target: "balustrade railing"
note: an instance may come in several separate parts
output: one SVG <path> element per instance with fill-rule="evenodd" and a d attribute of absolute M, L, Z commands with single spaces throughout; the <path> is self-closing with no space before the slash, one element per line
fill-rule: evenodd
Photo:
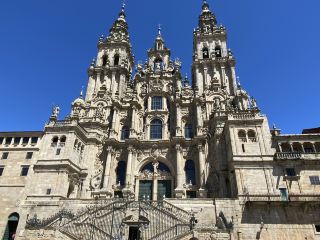
<path fill-rule="evenodd" d="M 276 153 L 275 154 L 275 159 L 278 160 L 283 160 L 287 159 L 290 160 L 301 159 L 302 156 L 301 153 L 295 152 L 278 152 Z"/>
<path fill-rule="evenodd" d="M 286 202 L 320 202 L 320 194 L 298 194 L 294 193 L 290 194 L 290 193 L 286 196 L 279 195 L 273 194 L 251 194 L 239 195 L 239 198 L 243 200 L 245 202 L 277 202 L 281 201 Z"/>

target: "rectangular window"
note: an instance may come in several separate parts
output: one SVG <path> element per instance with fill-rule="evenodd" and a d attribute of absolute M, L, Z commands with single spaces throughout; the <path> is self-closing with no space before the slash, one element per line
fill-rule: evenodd
<path fill-rule="evenodd" d="M 56 155 L 60 155 L 61 151 L 61 149 L 59 148 L 57 149 L 56 150 Z"/>
<path fill-rule="evenodd" d="M 185 127 L 185 138 L 189 139 L 193 138 L 193 129 L 191 124 L 186 124 Z"/>
<path fill-rule="evenodd" d="M 296 176 L 296 173 L 294 168 L 287 168 L 285 169 L 286 175 L 287 176 L 291 177 Z"/>
<path fill-rule="evenodd" d="M 4 175 L 3 174 L 4 168 L 4 166 L 0 166 L 0 176 Z"/>
<path fill-rule="evenodd" d="M 14 140 L 14 145 L 16 145 L 20 144 L 21 137 L 15 137 Z"/>
<path fill-rule="evenodd" d="M 7 137 L 5 140 L 5 145 L 7 145 L 11 144 L 12 141 L 12 137 Z"/>
<path fill-rule="evenodd" d="M 38 141 L 38 137 L 32 137 L 31 139 L 31 143 L 32 145 L 36 145 Z"/>
<path fill-rule="evenodd" d="M 29 167 L 30 166 L 22 166 L 21 172 L 20 176 L 27 176 L 28 175 Z"/>
<path fill-rule="evenodd" d="M 9 153 L 10 152 L 3 152 L 2 155 L 1 159 L 4 159 L 2 160 L 8 159 Z"/>
<path fill-rule="evenodd" d="M 22 140 L 23 145 L 27 145 L 29 141 L 29 137 L 23 137 L 23 142 Z"/>
<path fill-rule="evenodd" d="M 320 185 L 320 180 L 319 176 L 309 176 L 310 181 L 311 185 Z"/>
<path fill-rule="evenodd" d="M 4 144 L 3 143 L 4 137 L 0 137 L 0 145 Z"/>
<path fill-rule="evenodd" d="M 288 193 L 286 188 L 279 188 L 280 192 L 280 197 L 281 201 L 288 201 Z"/>
<path fill-rule="evenodd" d="M 46 195 L 50 195 L 51 193 L 51 188 L 50 188 L 46 190 Z"/>
<path fill-rule="evenodd" d="M 320 224 L 316 224 L 315 227 L 316 233 L 320 233 Z"/>
<path fill-rule="evenodd" d="M 152 96 L 151 109 L 154 110 L 161 110 L 162 108 L 162 97 L 160 96 L 154 96 L 153 98 Z"/>
<path fill-rule="evenodd" d="M 26 155 L 26 159 L 32 159 L 33 155 L 33 152 L 27 152 Z"/>

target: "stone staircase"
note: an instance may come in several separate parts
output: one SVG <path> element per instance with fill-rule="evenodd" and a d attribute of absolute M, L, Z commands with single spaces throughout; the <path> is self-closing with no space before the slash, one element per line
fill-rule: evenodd
<path fill-rule="evenodd" d="M 142 201 L 116 200 L 104 206 L 91 207 L 86 211 L 76 216 L 59 227 L 59 231 L 66 235 L 72 239 L 83 240 L 96 239 L 94 240 L 117 239 L 121 239 L 120 236 L 128 236 L 128 225 L 127 221 L 134 225 L 139 227 L 141 233 L 140 236 L 142 240 L 158 240 L 179 239 L 179 236 L 185 235 L 186 233 L 190 232 L 189 220 L 191 215 L 187 212 L 165 201 Z"/>

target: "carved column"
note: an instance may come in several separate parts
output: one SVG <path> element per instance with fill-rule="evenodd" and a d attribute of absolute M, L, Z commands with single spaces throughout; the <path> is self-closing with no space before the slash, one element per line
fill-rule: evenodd
<path fill-rule="evenodd" d="M 131 181 L 132 165 L 133 148 L 134 147 L 130 146 L 128 148 L 128 155 L 126 171 L 126 186 L 127 188 L 131 188 L 132 184 Z"/>
<path fill-rule="evenodd" d="M 202 124 L 203 126 L 202 112 L 201 107 L 201 103 L 198 102 L 197 105 L 197 136 L 201 135 L 201 128 L 203 127 Z"/>
<path fill-rule="evenodd" d="M 107 156 L 105 164 L 104 174 L 103 187 L 104 190 L 107 190 L 109 186 L 110 172 L 112 160 L 112 148 L 110 145 L 107 149 Z"/>
<path fill-rule="evenodd" d="M 92 98 L 92 96 L 95 90 L 94 87 L 95 89 L 95 81 L 93 73 L 90 73 L 89 77 L 87 90 L 86 95 L 86 100 L 91 100 Z"/>
<path fill-rule="evenodd" d="M 117 84 L 116 77 L 116 72 L 112 72 L 112 82 L 111 86 L 112 90 L 112 97 L 116 97 L 115 96 Z"/>
<path fill-rule="evenodd" d="M 182 136 L 182 131 L 181 116 L 181 109 L 179 104 L 177 104 L 176 107 L 176 125 L 177 123 L 176 130 L 176 135 L 177 137 Z"/>
<path fill-rule="evenodd" d="M 232 77 L 232 89 L 233 87 L 232 91 L 233 95 L 236 95 L 236 88 L 237 84 L 236 81 L 236 77 L 235 66 L 233 66 L 231 67 Z"/>
<path fill-rule="evenodd" d="M 203 76 L 203 88 L 205 89 L 207 85 L 208 87 L 208 80 L 207 82 L 208 76 L 208 68 L 206 67 L 204 67 Z"/>
<path fill-rule="evenodd" d="M 204 148 L 201 143 L 200 145 L 199 143 L 198 148 L 199 156 L 198 154 L 199 166 L 199 187 L 200 185 L 199 192 L 199 197 L 204 198 L 206 197 L 207 192 L 205 188 L 205 178 L 206 180 L 205 171 L 205 165 L 204 152 Z"/>
<path fill-rule="evenodd" d="M 136 136 L 137 128 L 136 129 L 137 122 L 136 124 L 137 120 L 137 110 L 135 106 L 133 106 L 132 109 L 132 119 L 130 133 L 130 138 L 134 138 Z"/>
<path fill-rule="evenodd" d="M 184 170 L 183 172 L 184 167 L 183 165 L 182 152 L 181 154 L 182 149 L 180 145 L 178 145 L 180 144 L 176 145 L 176 185 L 177 185 L 175 190 L 175 194 L 177 198 L 182 198 L 184 195 L 183 182 L 183 178 Z"/>
<path fill-rule="evenodd" d="M 114 108 L 112 120 L 112 126 L 110 132 L 110 138 L 114 138 L 115 137 L 115 133 L 116 125 L 118 117 L 117 114 L 118 116 L 118 110 L 115 106 Z"/>

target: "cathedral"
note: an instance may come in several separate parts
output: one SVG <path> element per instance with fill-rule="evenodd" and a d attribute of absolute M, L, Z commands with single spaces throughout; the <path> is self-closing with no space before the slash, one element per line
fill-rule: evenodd
<path fill-rule="evenodd" d="M 227 29 L 219 24 L 207 1 L 203 1 L 198 23 L 193 33 L 192 74 L 189 79 L 181 74 L 181 61 L 171 58 L 171 53 L 162 36 L 160 28 L 145 62 L 136 64 L 132 51 L 124 6 L 113 24 L 107 37 L 99 37 L 97 54 L 88 69 L 88 80 L 85 95 L 82 91 L 80 96 L 72 102 L 70 114 L 63 119 L 59 118 L 60 107 L 55 106 L 42 132 L 0 132 L 0 236 L 2 240 L 194 240 L 248 240 L 252 239 L 275 240 L 320 240 L 320 129 L 306 129 L 300 134 L 284 134 L 275 126 L 269 127 L 267 118 L 260 110 L 255 99 L 249 96 L 236 77 L 236 60 L 227 43 Z"/>

